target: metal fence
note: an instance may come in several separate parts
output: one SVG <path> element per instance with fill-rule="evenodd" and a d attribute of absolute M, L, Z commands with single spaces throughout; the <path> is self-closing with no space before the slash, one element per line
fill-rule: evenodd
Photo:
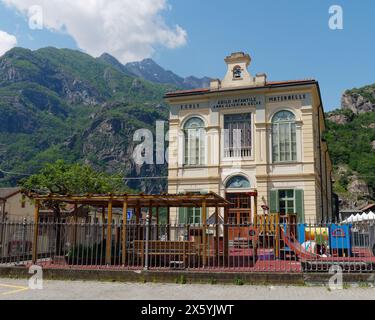
<path fill-rule="evenodd" d="M 112 268 L 138 270 L 184 270 L 195 271 L 278 272 L 328 272 L 331 266 L 338 265 L 346 272 L 375 272 L 375 227 L 373 222 L 363 222 L 352 225 L 324 224 L 300 224 L 269 219 L 261 219 L 257 224 L 176 225 L 135 224 L 130 222 L 126 225 L 115 223 L 109 227 L 107 223 L 39 222 L 37 225 L 26 220 L 0 223 L 0 265 L 29 265 L 33 263 L 33 248 L 37 264 L 52 268 Z"/>

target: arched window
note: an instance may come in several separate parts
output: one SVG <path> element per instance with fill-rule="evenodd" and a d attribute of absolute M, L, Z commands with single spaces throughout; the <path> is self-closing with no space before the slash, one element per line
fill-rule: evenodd
<path fill-rule="evenodd" d="M 241 79 L 242 77 L 242 68 L 239 66 L 235 66 L 233 69 L 233 78 L 236 79 Z"/>
<path fill-rule="evenodd" d="M 273 162 L 282 162 L 295 161 L 297 160 L 296 135 L 296 129 L 295 116 L 292 112 L 283 110 L 275 114 L 272 121 L 272 148 Z"/>
<path fill-rule="evenodd" d="M 226 188 L 229 189 L 247 189 L 251 187 L 251 185 L 248 179 L 243 176 L 235 176 L 231 178 L 230 178 L 226 185 Z"/>
<path fill-rule="evenodd" d="M 203 165 L 205 162 L 205 131 L 204 124 L 203 120 L 197 117 L 189 119 L 186 123 L 184 127 L 185 143 L 185 165 L 190 166 L 199 165 Z"/>

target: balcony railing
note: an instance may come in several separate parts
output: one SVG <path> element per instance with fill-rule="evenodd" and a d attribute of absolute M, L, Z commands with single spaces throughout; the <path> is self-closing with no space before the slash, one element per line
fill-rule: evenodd
<path fill-rule="evenodd" d="M 252 156 L 252 147 L 250 146 L 246 147 L 237 148 L 233 147 L 225 147 L 224 150 L 224 157 L 227 158 L 248 158 Z"/>

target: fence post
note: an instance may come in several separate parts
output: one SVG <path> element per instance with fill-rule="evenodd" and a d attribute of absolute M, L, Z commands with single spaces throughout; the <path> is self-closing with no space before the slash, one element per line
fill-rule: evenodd
<path fill-rule="evenodd" d="M 23 258 L 24 258 L 26 251 L 26 227 L 27 219 L 25 218 L 23 219 L 22 230 L 22 252 Z"/>
<path fill-rule="evenodd" d="M 35 201 L 34 220 L 34 235 L 33 242 L 32 259 L 32 263 L 35 264 L 36 264 L 37 260 L 38 248 L 38 237 L 39 217 L 39 213 L 40 205 L 39 200 L 37 200 Z"/>
<path fill-rule="evenodd" d="M 145 260 L 144 270 L 148 270 L 148 266 L 149 250 L 149 231 L 150 217 L 149 212 L 146 217 L 146 232 L 145 238 L 146 236 L 145 243 L 145 257 L 144 262 Z"/>
<path fill-rule="evenodd" d="M 127 238 L 126 240 L 127 234 L 127 215 L 128 205 L 127 200 L 126 198 L 123 204 L 123 215 L 122 234 L 122 263 L 125 267 L 126 259 L 126 254 Z"/>
<path fill-rule="evenodd" d="M 205 267 L 207 263 L 207 237 L 206 233 L 207 225 L 206 226 L 207 220 L 206 201 L 206 199 L 204 199 L 202 203 L 202 211 L 203 229 L 202 239 L 203 241 L 203 267 Z"/>
<path fill-rule="evenodd" d="M 223 251 L 224 267 L 227 263 L 228 265 L 229 249 L 229 235 L 228 222 L 229 210 L 228 206 L 225 206 L 224 211 L 224 221 L 223 228 L 224 226 L 223 235 L 223 245 L 224 253 Z"/>
<path fill-rule="evenodd" d="M 110 200 L 108 204 L 108 223 L 107 230 L 106 249 L 106 264 L 109 265 L 111 264 L 112 256 L 111 258 L 112 240 L 112 200 Z"/>

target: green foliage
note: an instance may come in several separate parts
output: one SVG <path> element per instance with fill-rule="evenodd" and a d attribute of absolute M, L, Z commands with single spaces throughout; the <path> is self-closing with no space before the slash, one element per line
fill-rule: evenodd
<path fill-rule="evenodd" d="M 237 277 L 234 279 L 234 284 L 239 286 L 243 286 L 244 284 L 244 282 L 241 278 Z"/>
<path fill-rule="evenodd" d="M 177 279 L 176 280 L 176 284 L 186 284 L 187 282 L 185 275 L 179 275 Z"/>
<path fill-rule="evenodd" d="M 368 185 L 372 193 L 372 197 L 374 197 L 373 192 L 375 189 L 375 152 L 372 148 L 372 142 L 375 141 L 375 130 L 370 125 L 375 123 L 375 113 L 367 113 L 356 115 L 347 110 L 335 112 L 343 112 L 350 116 L 350 121 L 345 124 L 338 124 L 327 120 L 327 128 L 325 138 L 328 144 L 332 161 L 336 168 L 340 165 L 345 165 L 349 168 L 349 172 L 345 175 L 341 176 L 335 184 L 335 191 L 341 193 L 347 188 L 348 182 L 348 177 L 354 172 L 358 173 L 359 178 L 363 179 Z"/>
<path fill-rule="evenodd" d="M 8 70 L 0 70 L 0 169 L 9 173 L 0 173 L 0 186 L 15 186 L 24 175 L 36 173 L 47 164 L 62 159 L 67 163 L 88 162 L 97 170 L 109 172 L 119 172 L 124 176 L 130 176 L 135 173 L 129 171 L 133 168 L 127 163 L 100 158 L 97 151 L 112 145 L 121 146 L 125 153 L 132 148 L 132 135 L 137 129 L 144 128 L 154 130 L 155 120 L 168 119 L 168 110 L 164 107 L 156 107 L 163 103 L 163 94 L 175 87 L 155 84 L 131 77 L 115 69 L 109 64 L 81 52 L 67 49 L 46 48 L 33 51 L 21 48 L 14 48 L 0 58 L 0 63 L 6 58 L 6 67 L 10 65 L 15 76 L 12 80 L 7 80 Z M 104 134 L 96 127 L 106 120 L 120 121 L 121 130 L 111 135 Z M 97 147 L 88 150 L 84 147 L 89 135 L 91 145 Z M 140 187 L 134 183 L 133 188 Z"/>
<path fill-rule="evenodd" d="M 33 175 L 28 178 L 21 181 L 21 187 L 27 191 L 43 193 L 55 193 L 63 195 L 70 194 L 78 194 L 93 193 L 102 194 L 111 192 L 113 193 L 123 191 L 125 190 L 120 176 L 111 175 L 101 172 L 94 171 L 90 166 L 77 163 L 73 164 L 66 164 L 63 160 L 59 160 L 54 163 L 48 164 L 37 174 Z"/>
<path fill-rule="evenodd" d="M 72 247 L 65 256 L 68 263 L 72 265 L 101 265 L 105 264 L 106 250 L 106 240 L 101 241 L 103 242 L 93 244 L 93 245 L 89 246 L 79 244 Z M 119 253 L 114 244 L 112 244 L 111 248 L 111 252 L 112 260 L 114 260 L 118 253 Z"/>

